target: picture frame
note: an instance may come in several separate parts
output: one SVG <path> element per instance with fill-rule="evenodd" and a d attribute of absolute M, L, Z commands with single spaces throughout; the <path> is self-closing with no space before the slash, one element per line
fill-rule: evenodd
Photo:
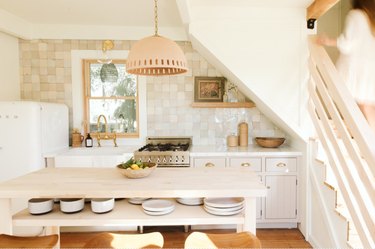
<path fill-rule="evenodd" d="M 197 76 L 194 80 L 195 84 L 194 91 L 194 102 L 223 102 L 223 97 L 225 89 L 225 84 L 226 78 L 224 77 L 203 77 Z"/>

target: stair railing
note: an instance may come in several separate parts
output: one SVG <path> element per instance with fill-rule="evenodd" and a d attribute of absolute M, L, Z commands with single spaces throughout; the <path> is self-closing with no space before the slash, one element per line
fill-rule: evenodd
<path fill-rule="evenodd" d="M 309 105 L 309 111 L 317 133 L 325 151 L 339 188 L 342 194 L 352 220 L 360 238 L 362 243 L 365 248 L 375 248 L 375 157 L 375 135 L 360 110 L 354 99 L 347 88 L 331 60 L 323 47 L 316 44 L 314 35 L 309 40 L 310 57 L 309 62 L 310 76 L 309 89 L 310 96 Z"/>

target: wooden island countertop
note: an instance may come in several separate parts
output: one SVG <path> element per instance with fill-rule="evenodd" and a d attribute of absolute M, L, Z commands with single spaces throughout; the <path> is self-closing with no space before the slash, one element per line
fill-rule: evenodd
<path fill-rule="evenodd" d="M 121 198 L 142 197 L 165 198 L 188 197 L 243 197 L 245 201 L 245 208 L 242 214 L 236 218 L 231 217 L 217 216 L 210 214 L 203 218 L 202 206 L 193 208 L 199 208 L 195 216 L 192 207 L 180 207 L 181 214 L 177 213 L 180 208 L 176 208 L 175 214 L 167 215 L 162 217 L 148 216 L 140 212 L 138 217 L 125 217 L 122 211 L 116 219 L 114 210 L 108 214 L 101 215 L 93 214 L 88 214 L 81 224 L 87 225 L 94 224 L 106 224 L 106 215 L 113 220 L 107 221 L 113 223 L 117 218 L 122 222 L 129 221 L 140 225 L 155 224 L 165 225 L 189 222 L 208 224 L 214 224 L 238 222 L 238 230 L 246 230 L 255 233 L 256 215 L 256 198 L 266 196 L 266 189 L 254 172 L 247 168 L 192 168 L 158 168 L 146 178 L 134 179 L 125 178 L 116 168 L 46 168 L 8 181 L 0 182 L 0 233 L 12 233 L 12 225 L 42 225 L 54 227 L 69 225 L 74 222 L 75 217 L 82 220 L 82 215 L 58 214 L 50 214 L 35 216 L 29 215 L 25 210 L 13 216 L 11 212 L 11 198 L 99 198 L 110 197 Z"/>

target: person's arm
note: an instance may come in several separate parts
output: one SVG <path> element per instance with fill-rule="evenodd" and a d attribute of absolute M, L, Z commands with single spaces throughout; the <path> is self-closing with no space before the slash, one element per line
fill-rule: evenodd
<path fill-rule="evenodd" d="M 330 38 L 324 34 L 320 36 L 316 39 L 317 44 L 325 46 L 331 46 L 329 47 L 337 46 L 337 40 L 338 39 Z"/>

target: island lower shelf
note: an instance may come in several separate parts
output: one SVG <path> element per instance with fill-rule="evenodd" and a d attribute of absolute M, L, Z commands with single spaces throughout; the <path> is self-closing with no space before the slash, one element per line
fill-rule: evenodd
<path fill-rule="evenodd" d="M 107 226 L 123 225 L 136 226 L 169 225 L 203 225 L 230 224 L 243 225 L 245 221 L 243 213 L 227 216 L 220 216 L 207 213 L 202 206 L 189 206 L 180 204 L 175 201 L 175 210 L 169 214 L 158 216 L 152 216 L 144 213 L 141 205 L 135 205 L 131 204 L 125 199 L 115 201 L 115 206 L 113 210 L 107 213 L 101 214 L 97 214 L 92 212 L 89 204 L 86 204 L 83 210 L 79 212 L 70 214 L 62 213 L 59 209 L 59 205 L 55 203 L 53 211 L 49 213 L 41 215 L 30 215 L 27 209 L 21 211 L 13 216 L 13 225 L 18 226 Z"/>

